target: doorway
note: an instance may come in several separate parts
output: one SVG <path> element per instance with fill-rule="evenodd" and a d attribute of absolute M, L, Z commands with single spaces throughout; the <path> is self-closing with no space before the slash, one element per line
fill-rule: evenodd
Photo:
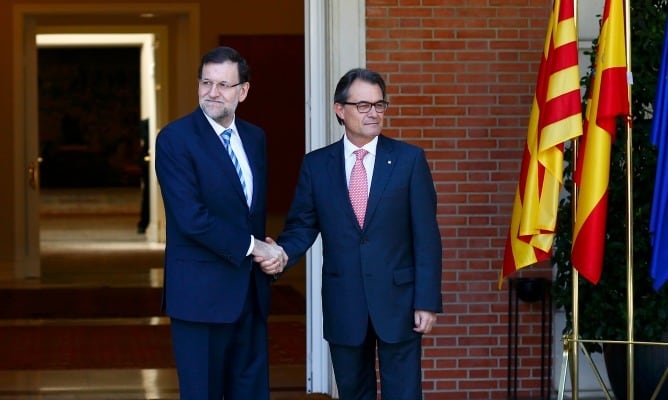
<path fill-rule="evenodd" d="M 85 258 L 76 247 L 107 252 L 113 246 L 123 253 L 151 254 L 157 250 L 149 249 L 156 236 L 146 234 L 151 218 L 150 198 L 156 196 L 156 190 L 149 185 L 150 161 L 149 121 L 156 119 L 154 34 L 37 34 L 38 78 L 40 183 L 39 187 L 40 255 L 41 283 L 94 284 L 90 277 L 106 275 L 99 266 L 93 275 L 90 264 L 75 261 Z M 108 282 L 123 280 L 111 271 L 106 272 Z M 69 254 L 78 256 L 69 258 L 67 263 L 55 262 Z M 146 274 L 152 285 L 159 285 L 152 277 L 150 268 Z M 142 273 L 142 268 L 137 268 L 136 275 Z M 159 262 L 153 262 L 155 268 L 159 267 Z"/>
<path fill-rule="evenodd" d="M 141 97 L 136 119 L 148 121 L 148 148 L 152 147 L 158 127 L 163 126 L 168 121 L 170 112 L 183 113 L 185 109 L 179 100 L 169 105 L 167 99 L 170 91 L 175 92 L 185 91 L 187 83 L 178 77 L 170 81 L 167 66 L 177 73 L 190 67 L 179 58 L 176 62 L 168 63 L 169 52 L 183 54 L 185 59 L 194 57 L 199 37 L 195 28 L 198 23 L 198 5 L 186 5 L 175 8 L 170 4 L 156 4 L 145 14 L 146 24 L 137 26 L 138 9 L 135 5 L 116 5 L 118 13 L 125 16 L 117 20 L 120 25 L 108 26 L 101 22 L 110 11 L 108 7 L 96 6 L 71 6 L 71 8 L 40 6 L 16 6 L 15 13 L 21 17 L 16 19 L 20 23 L 16 28 L 21 34 L 16 37 L 37 37 L 36 41 L 23 41 L 21 45 L 15 47 L 15 59 L 25 60 L 25 68 L 17 71 L 16 104 L 24 105 L 16 119 L 19 132 L 23 132 L 17 144 L 19 159 L 18 165 L 29 165 L 30 187 L 15 189 L 23 197 L 19 202 L 23 210 L 16 211 L 26 217 L 25 231 L 17 236 L 25 243 L 19 243 L 25 250 L 25 261 L 16 265 L 15 276 L 22 278 L 37 277 L 41 276 L 40 255 L 40 177 L 40 162 L 46 160 L 42 155 L 43 149 L 39 140 L 38 105 L 37 55 L 39 50 L 46 47 L 69 46 L 119 46 L 139 48 L 141 69 L 140 89 Z M 148 173 L 148 186 L 152 192 L 148 205 L 150 221 L 144 237 L 153 243 L 163 241 L 164 235 L 164 223 L 155 175 Z M 73 165 L 79 177 L 85 176 L 99 160 L 87 150 L 77 155 L 88 159 L 88 165 Z M 122 160 L 117 169 L 126 169 L 128 173 L 120 174 L 119 179 L 137 179 L 135 170 Z M 82 16 L 76 21 L 85 21 L 88 25 L 78 25 L 62 21 L 63 17 L 72 13 Z M 171 36 L 185 38 L 170 45 L 167 38 Z M 153 161 L 149 158 L 148 169 L 153 170 Z M 141 206 L 140 197 L 136 201 L 137 210 Z M 128 25 L 123 25 L 124 17 L 128 21 Z M 19 180 L 16 185 L 24 183 Z"/>
<path fill-rule="evenodd" d="M 40 165 L 40 245 L 43 262 L 45 250 L 50 246 L 67 241 L 87 242 L 91 241 L 114 242 L 155 242 L 155 235 L 146 235 L 151 213 L 148 200 L 154 195 L 148 182 L 150 162 L 149 121 L 156 119 L 154 34 L 37 34 L 38 58 L 39 149 Z"/>

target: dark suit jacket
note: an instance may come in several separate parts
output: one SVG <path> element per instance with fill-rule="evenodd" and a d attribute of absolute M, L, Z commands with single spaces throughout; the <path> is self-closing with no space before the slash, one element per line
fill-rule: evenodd
<path fill-rule="evenodd" d="M 251 208 L 247 206 L 240 182 L 233 165 L 223 145 L 201 110 L 197 108 L 194 112 L 167 125 L 156 138 L 156 170 L 164 202 L 167 225 L 165 260 L 164 303 L 168 316 L 189 321 L 223 323 L 233 322 L 239 317 L 251 279 L 255 279 L 259 305 L 266 318 L 269 307 L 269 279 L 247 255 L 251 234 L 264 241 L 266 218 L 266 139 L 262 129 L 237 118 L 235 122 L 252 170 L 254 191 Z"/>
<path fill-rule="evenodd" d="M 322 296 L 324 323 L 324 336 L 330 343 L 340 345 L 358 345 L 362 343 L 370 318 L 380 338 L 384 341 L 393 343 L 414 338 L 418 334 L 413 331 L 415 309 L 442 312 L 441 283 L 441 239 L 436 217 L 436 195 L 430 171 L 422 149 L 381 135 L 378 140 L 377 151 L 364 226 L 359 228 L 348 196 L 342 140 L 307 154 L 303 161 L 296 191 L 286 223 L 285 229 L 278 240 L 289 256 L 291 266 L 311 246 L 318 234 L 322 234 L 323 246 Z"/>

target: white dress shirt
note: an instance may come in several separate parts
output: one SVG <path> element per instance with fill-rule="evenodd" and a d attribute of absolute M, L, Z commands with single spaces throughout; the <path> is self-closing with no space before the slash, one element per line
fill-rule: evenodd
<path fill-rule="evenodd" d="M 367 182 L 368 184 L 367 193 L 369 192 L 371 185 L 375 161 L 376 155 L 376 150 L 378 141 L 378 137 L 375 137 L 372 141 L 363 146 L 362 149 L 365 149 L 369 153 L 364 157 L 363 162 L 367 176 Z M 346 179 L 347 186 L 349 186 L 350 178 L 351 173 L 356 160 L 356 156 L 353 151 L 360 149 L 351 142 L 349 140 L 345 134 L 343 137 Z"/>

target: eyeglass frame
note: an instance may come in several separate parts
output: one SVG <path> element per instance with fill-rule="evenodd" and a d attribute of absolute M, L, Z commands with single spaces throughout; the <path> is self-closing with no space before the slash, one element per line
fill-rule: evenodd
<path fill-rule="evenodd" d="M 373 103 L 365 101 L 356 102 L 344 102 L 340 104 L 347 105 L 352 105 L 356 106 L 358 112 L 366 114 L 370 112 L 372 107 L 374 108 L 377 113 L 383 113 L 389 108 L 390 102 L 383 100 Z M 382 104 L 385 108 L 380 112 L 377 107 Z M 370 108 L 368 110 L 364 111 L 360 109 L 361 106 L 364 107 L 368 106 Z"/>
<path fill-rule="evenodd" d="M 206 79 L 198 79 L 198 84 L 209 91 L 213 90 L 215 87 L 219 87 L 221 90 L 230 89 L 245 83 L 243 80 L 235 84 L 231 84 L 225 81 L 217 82 L 212 80 Z"/>

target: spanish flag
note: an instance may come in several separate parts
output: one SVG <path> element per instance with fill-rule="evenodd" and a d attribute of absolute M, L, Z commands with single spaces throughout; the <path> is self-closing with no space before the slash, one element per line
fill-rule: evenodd
<path fill-rule="evenodd" d="M 524 149 L 519 182 L 517 187 L 499 287 L 507 276 L 513 272 L 550 257 L 556 224 L 558 204 L 563 174 L 563 143 L 582 135 L 582 124 L 577 43 L 577 33 L 574 17 L 574 5 L 572 0 L 555 0 L 547 31 L 529 123 L 527 140 Z"/>
<path fill-rule="evenodd" d="M 571 259 L 574 266 L 584 278 L 595 284 L 599 281 L 602 269 L 604 251 L 611 147 L 614 140 L 618 116 L 624 116 L 628 118 L 630 113 L 627 71 L 623 0 L 606 0 L 599 38 L 595 66 L 595 71 L 586 110 L 584 132 L 578 154 L 575 175 L 575 180 L 578 192 Z"/>

